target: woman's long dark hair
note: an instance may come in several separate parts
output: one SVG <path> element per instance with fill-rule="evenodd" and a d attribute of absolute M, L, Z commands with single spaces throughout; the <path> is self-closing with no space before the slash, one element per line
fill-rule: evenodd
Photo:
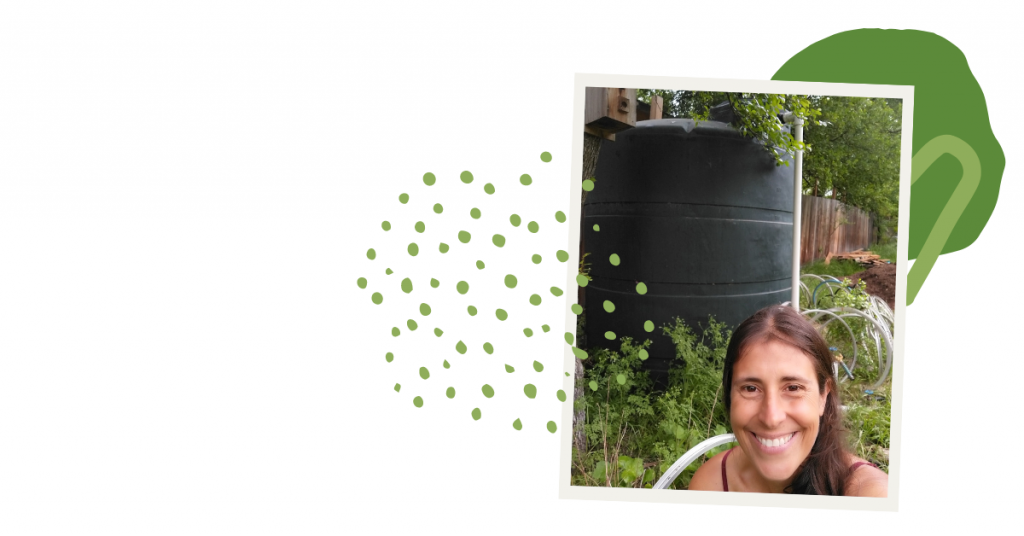
<path fill-rule="evenodd" d="M 814 365 L 821 395 L 828 386 L 825 410 L 820 419 L 818 435 L 807 459 L 798 469 L 791 484 L 785 489 L 787 493 L 818 495 L 842 495 L 849 471 L 844 448 L 841 406 L 836 383 L 833 374 L 833 357 L 827 343 L 810 322 L 789 306 L 774 305 L 762 309 L 739 325 L 733 334 L 728 347 L 724 365 L 723 378 L 724 403 L 727 413 L 731 411 L 731 391 L 734 366 L 746 348 L 752 344 L 776 341 L 795 347 L 810 357 Z"/>

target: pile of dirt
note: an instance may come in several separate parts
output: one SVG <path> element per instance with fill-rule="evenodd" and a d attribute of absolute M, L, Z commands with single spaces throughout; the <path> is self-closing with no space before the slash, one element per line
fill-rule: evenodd
<path fill-rule="evenodd" d="M 895 309 L 895 290 L 896 268 L 896 264 L 882 264 L 872 266 L 864 271 L 848 276 L 855 285 L 861 280 L 865 281 L 867 292 L 886 301 L 890 308 Z"/>

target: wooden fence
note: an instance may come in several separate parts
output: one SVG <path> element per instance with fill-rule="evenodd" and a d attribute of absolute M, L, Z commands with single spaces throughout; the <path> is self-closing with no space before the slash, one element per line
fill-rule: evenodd
<path fill-rule="evenodd" d="M 801 265 L 826 257 L 828 253 L 837 254 L 856 250 L 861 248 L 866 249 L 870 246 L 872 237 L 876 235 L 874 218 L 868 213 L 858 208 L 846 205 L 832 199 L 803 195 L 801 225 Z"/>

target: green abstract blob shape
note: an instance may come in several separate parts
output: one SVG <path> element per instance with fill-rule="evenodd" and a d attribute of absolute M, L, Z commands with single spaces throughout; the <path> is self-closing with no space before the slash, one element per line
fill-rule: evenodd
<path fill-rule="evenodd" d="M 573 346 L 572 350 L 575 357 L 581 360 L 584 360 L 588 358 L 588 354 L 584 350 L 574 347 Z"/>
<path fill-rule="evenodd" d="M 423 175 L 423 182 L 428 186 L 432 186 L 436 181 L 436 176 L 432 173 L 428 172 Z"/>
<path fill-rule="evenodd" d="M 418 255 L 419 249 L 417 244 L 415 243 L 410 243 L 407 248 L 408 253 L 410 256 L 414 256 Z"/>
<path fill-rule="evenodd" d="M 574 336 L 573 334 L 569 332 L 565 332 L 564 335 L 564 339 L 566 343 L 572 345 L 574 342 Z"/>
<path fill-rule="evenodd" d="M 376 252 L 373 248 L 369 248 L 366 254 L 366 255 L 369 260 L 374 260 L 376 256 Z"/>
<path fill-rule="evenodd" d="M 510 219 L 510 223 L 515 227 L 518 227 L 521 223 L 521 218 L 516 214 L 512 214 L 509 219 Z"/>
<path fill-rule="evenodd" d="M 534 221 L 530 221 L 527 226 L 528 230 L 532 233 L 537 233 L 539 230 L 539 224 Z"/>
<path fill-rule="evenodd" d="M 505 364 L 504 367 L 506 372 L 509 373 L 513 373 L 515 369 L 511 366 L 507 364 Z"/>
<path fill-rule="evenodd" d="M 374 292 L 371 297 L 372 302 L 377 305 L 381 304 L 383 300 L 383 295 L 378 292 Z"/>
<path fill-rule="evenodd" d="M 500 248 L 504 246 L 506 241 L 505 242 L 505 237 L 499 234 L 492 235 L 492 243 L 496 246 Z"/>
<path fill-rule="evenodd" d="M 419 375 L 422 379 L 427 380 L 430 376 L 428 369 L 425 367 L 420 367 L 419 371 Z"/>
<path fill-rule="evenodd" d="M 436 337 L 440 337 L 443 335 L 443 331 L 439 328 L 435 328 L 434 331 L 434 333 Z"/>
<path fill-rule="evenodd" d="M 493 354 L 494 349 L 492 344 L 488 342 L 484 342 L 483 347 L 484 351 L 488 354 Z"/>
<path fill-rule="evenodd" d="M 490 385 L 486 384 L 484 385 L 483 385 L 481 390 L 485 397 L 488 398 L 492 398 L 494 395 L 494 390 Z"/>
<path fill-rule="evenodd" d="M 520 183 L 525 186 L 531 184 L 532 180 L 531 176 L 527 174 L 523 174 L 520 178 Z"/>
<path fill-rule="evenodd" d="M 467 348 L 465 344 L 460 340 L 457 344 L 456 347 L 457 352 L 461 354 L 465 354 L 467 352 Z"/>
<path fill-rule="evenodd" d="M 571 311 L 575 314 L 578 315 L 583 313 L 583 309 L 581 305 L 577 304 L 573 304 L 571 307 Z"/>
<path fill-rule="evenodd" d="M 651 332 L 653 331 L 655 326 L 653 322 L 649 320 L 648 320 L 644 322 L 644 330 L 647 332 Z"/>
<path fill-rule="evenodd" d="M 589 387 L 593 390 L 591 391 L 596 391 L 598 388 L 598 383 L 595 381 L 593 380 L 589 382 Z"/>
<path fill-rule="evenodd" d="M 396 383 L 394 387 L 395 392 L 400 392 L 401 386 L 399 383 Z"/>
<path fill-rule="evenodd" d="M 627 379 L 625 375 L 623 374 L 618 374 L 616 377 L 616 381 L 621 385 L 625 384 Z"/>
<path fill-rule="evenodd" d="M 413 402 L 414 406 L 418 408 L 423 406 L 423 399 L 419 396 L 418 396 L 413 399 Z"/>
<path fill-rule="evenodd" d="M 484 187 L 484 191 L 489 195 L 493 195 L 495 192 L 495 188 L 491 183 L 487 183 Z"/>
<path fill-rule="evenodd" d="M 433 207 L 433 211 L 438 214 L 444 213 L 443 212 L 443 207 L 440 203 L 436 203 Z"/>
<path fill-rule="evenodd" d="M 556 253 L 556 257 L 559 262 L 565 262 L 569 259 L 569 255 L 566 251 L 560 250 L 559 249 Z"/>
<path fill-rule="evenodd" d="M 485 267 L 485 265 L 483 261 L 482 260 L 478 260 L 475 264 L 478 270 L 483 270 Z"/>
<path fill-rule="evenodd" d="M 450 249 L 448 245 L 444 243 L 440 243 L 439 246 L 439 250 L 441 254 L 447 253 Z"/>
<path fill-rule="evenodd" d="M 639 351 L 639 357 L 642 361 L 647 359 L 649 358 L 649 354 L 647 350 L 646 349 L 642 349 L 640 350 Z"/>
<path fill-rule="evenodd" d="M 548 421 L 547 426 L 546 424 L 547 430 L 551 433 L 555 433 L 557 430 L 557 426 L 555 422 L 553 421 Z"/>
<path fill-rule="evenodd" d="M 496 317 L 501 321 L 507 320 L 508 316 L 507 312 L 502 309 L 497 309 L 495 312 Z"/>
<path fill-rule="evenodd" d="M 472 418 L 475 420 L 479 420 L 481 417 L 481 412 L 479 408 L 474 408 L 471 413 Z"/>
<path fill-rule="evenodd" d="M 582 274 L 578 274 L 576 277 L 577 284 L 581 287 L 585 287 L 589 284 L 589 280 L 586 276 Z"/>
<path fill-rule="evenodd" d="M 432 278 L 430 282 L 430 286 L 433 288 L 438 288 L 440 283 L 439 282 L 437 279 Z"/>
<path fill-rule="evenodd" d="M 524 393 L 528 398 L 533 399 L 536 397 L 537 389 L 533 384 L 526 384 L 524 387 Z"/>
<path fill-rule="evenodd" d="M 459 281 L 456 286 L 456 289 L 459 294 L 463 294 L 463 295 L 467 293 L 469 289 L 469 284 L 465 281 Z"/>
<path fill-rule="evenodd" d="M 559 401 L 564 402 L 566 401 L 567 397 L 566 398 L 566 394 L 563 390 L 559 390 L 556 392 L 556 396 Z"/>
<path fill-rule="evenodd" d="M 431 309 L 429 305 L 425 303 L 421 303 L 419 307 L 419 310 L 422 316 L 429 316 L 431 313 Z"/>
<path fill-rule="evenodd" d="M 965 56 L 953 43 L 933 33 L 911 30 L 860 29 L 836 34 L 810 45 L 786 62 L 772 78 L 779 80 L 905 85 L 915 86 L 914 96 L 912 180 L 909 231 L 908 250 L 908 259 L 923 257 L 927 244 L 945 254 L 964 249 L 976 240 L 994 211 L 1005 163 L 1002 149 L 992 132 L 982 89 L 971 72 Z M 938 161 L 927 153 L 918 159 L 920 151 L 940 136 L 958 137 L 975 154 L 982 170 L 976 179 L 967 168 L 973 166 L 973 160 L 963 148 Z M 912 300 L 911 286 L 919 290 L 933 263 L 933 259 L 918 271 L 916 262 L 908 276 L 908 305 Z M 911 276 L 919 280 L 916 285 L 909 282 Z M 929 150 L 948 150 L 937 145 Z"/>
<path fill-rule="evenodd" d="M 536 306 L 540 305 L 542 301 L 541 297 L 537 294 L 532 294 L 529 299 L 529 301 L 532 305 Z"/>
<path fill-rule="evenodd" d="M 546 324 L 545 324 L 541 326 L 542 331 L 545 332 L 545 333 L 550 331 L 550 327 Z"/>
<path fill-rule="evenodd" d="M 539 264 L 542 262 L 542 258 L 539 254 L 536 254 L 532 255 L 531 260 L 534 264 Z"/>
<path fill-rule="evenodd" d="M 556 221 L 560 223 L 564 223 L 567 219 L 565 214 L 561 211 L 556 211 L 555 216 Z"/>
<path fill-rule="evenodd" d="M 593 230 L 596 232 L 600 232 L 600 227 L 598 224 L 594 224 L 593 226 Z"/>
<path fill-rule="evenodd" d="M 409 278 L 404 278 L 401 283 L 401 287 L 402 291 L 408 294 L 413 291 L 413 284 Z"/>
<path fill-rule="evenodd" d="M 524 330 L 523 330 L 526 337 L 532 337 L 533 333 L 532 329 L 528 328 L 524 328 Z"/>
<path fill-rule="evenodd" d="M 471 218 L 475 219 L 479 219 L 481 216 L 481 212 L 479 209 L 474 207 L 475 208 L 472 208 L 470 212 Z"/>
<path fill-rule="evenodd" d="M 583 190 L 589 192 L 593 190 L 594 188 L 594 183 L 591 179 L 587 179 L 583 181 L 582 186 Z"/>
<path fill-rule="evenodd" d="M 382 229 L 385 231 L 389 231 L 391 228 L 391 223 L 387 221 L 383 221 L 381 225 Z"/>
<path fill-rule="evenodd" d="M 448 361 L 446 360 L 444 360 L 442 365 L 445 369 L 449 369 L 450 367 L 450 365 Z"/>
<path fill-rule="evenodd" d="M 459 231 L 458 236 L 459 241 L 465 244 L 470 242 L 471 238 L 471 234 L 469 232 L 465 231 Z"/>
<path fill-rule="evenodd" d="M 394 272 L 389 268 L 387 268 L 386 271 L 386 275 L 390 275 Z"/>
<path fill-rule="evenodd" d="M 608 313 L 611 313 L 615 311 L 615 306 L 612 301 L 606 300 L 603 302 L 603 306 L 604 310 Z"/>
<path fill-rule="evenodd" d="M 513 423 L 513 428 L 517 430 L 521 430 L 522 429 L 522 425 L 521 420 L 517 418 Z"/>
<path fill-rule="evenodd" d="M 398 327 L 393 327 L 391 332 L 393 337 L 397 337 L 400 335 L 400 331 Z"/>
<path fill-rule="evenodd" d="M 613 266 L 617 266 L 621 263 L 620 258 L 617 254 L 614 253 L 609 256 L 609 261 Z"/>
<path fill-rule="evenodd" d="M 472 183 L 473 179 L 473 175 L 471 172 L 467 171 L 463 171 L 460 175 L 460 179 L 463 183 L 468 184 Z"/>
<path fill-rule="evenodd" d="M 393 361 L 394 357 L 394 354 L 391 352 L 387 352 L 385 357 L 387 362 L 389 363 Z"/>
<path fill-rule="evenodd" d="M 616 334 L 612 331 L 606 331 L 604 335 L 606 339 L 611 340 L 615 340 L 616 336 Z"/>
<path fill-rule="evenodd" d="M 517 278 L 512 274 L 507 274 L 504 279 L 504 283 L 506 287 L 511 289 L 517 287 Z"/>
<path fill-rule="evenodd" d="M 405 204 L 409 201 L 409 195 L 405 193 L 401 193 L 403 194 L 400 194 L 399 199 L 400 203 Z"/>
<path fill-rule="evenodd" d="M 569 377 L 569 374 L 570 373 L 566 372 L 563 374 L 567 377 Z"/>
<path fill-rule="evenodd" d="M 414 320 L 410 319 L 407 321 L 407 325 L 410 331 L 414 331 L 416 330 L 418 326 L 416 322 Z"/>
<path fill-rule="evenodd" d="M 454 387 L 451 387 L 447 388 L 446 393 L 447 398 L 452 399 L 455 397 L 455 391 Z"/>
<path fill-rule="evenodd" d="M 542 152 L 540 156 L 541 160 L 544 162 L 550 162 L 552 158 L 552 155 L 548 152 Z"/>
<path fill-rule="evenodd" d="M 541 363 L 535 360 L 533 363 L 533 368 L 534 366 L 535 371 L 539 372 L 543 371 L 544 367 Z"/>
<path fill-rule="evenodd" d="M 636 285 L 636 292 L 641 295 L 645 295 L 646 294 L 648 290 L 646 284 L 642 282 L 641 282 Z"/>
<path fill-rule="evenodd" d="M 366 278 L 362 277 L 359 277 L 357 281 L 357 286 L 361 289 L 365 289 L 367 286 L 367 282 Z"/>
<path fill-rule="evenodd" d="M 471 305 L 467 307 L 467 311 L 470 316 L 474 316 L 477 314 L 477 310 L 478 309 Z"/>
<path fill-rule="evenodd" d="M 425 226 L 424 222 L 420 221 L 419 221 L 415 224 L 414 229 L 419 233 L 423 233 L 425 230 Z"/>

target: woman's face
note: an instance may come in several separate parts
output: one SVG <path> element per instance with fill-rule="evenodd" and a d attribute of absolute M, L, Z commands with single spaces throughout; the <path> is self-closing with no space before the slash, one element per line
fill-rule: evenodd
<path fill-rule="evenodd" d="M 811 451 L 818 434 L 819 418 L 823 415 L 828 391 L 820 392 L 814 366 L 810 357 L 795 347 L 775 341 L 750 345 L 735 363 L 733 370 L 730 417 L 732 428 L 741 447 L 764 479 L 773 482 L 788 482 Z"/>

